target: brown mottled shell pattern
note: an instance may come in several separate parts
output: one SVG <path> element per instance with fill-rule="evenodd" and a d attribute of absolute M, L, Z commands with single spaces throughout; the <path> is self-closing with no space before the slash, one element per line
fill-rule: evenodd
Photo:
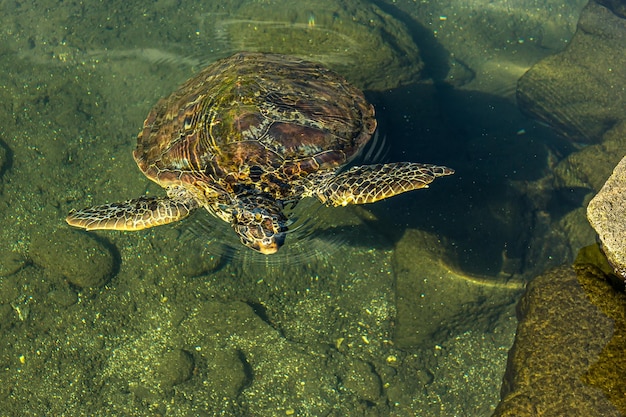
<path fill-rule="evenodd" d="M 134 153 L 135 160 L 146 176 L 165 187 L 192 184 L 207 194 L 234 193 L 242 186 L 252 186 L 270 194 L 277 199 L 296 197 L 301 193 L 300 179 L 312 172 L 336 168 L 346 163 L 369 139 L 376 128 L 374 109 L 361 92 L 335 73 L 317 64 L 273 54 L 240 53 L 207 67 L 154 107 L 146 119 Z"/>

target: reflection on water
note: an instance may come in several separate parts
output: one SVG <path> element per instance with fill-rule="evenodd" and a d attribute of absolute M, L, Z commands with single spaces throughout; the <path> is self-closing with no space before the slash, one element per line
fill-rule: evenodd
<path fill-rule="evenodd" d="M 255 264 L 272 265 L 289 265 L 302 263 L 314 258 L 331 257 L 343 245 L 348 244 L 346 235 L 342 233 L 343 229 L 349 227 L 348 224 L 336 224 L 331 213 L 327 212 L 330 208 L 324 206 L 315 199 L 304 199 L 295 207 L 287 207 L 284 211 L 290 222 L 285 244 L 280 250 L 271 256 L 266 256 L 250 250 L 242 244 L 230 225 L 219 220 L 202 210 L 194 215 L 191 221 L 181 226 L 183 239 L 196 240 L 205 243 L 210 254 L 232 263 L 250 264 L 253 268 Z"/>
<path fill-rule="evenodd" d="M 501 11 L 492 2 L 450 3 L 380 2 L 244 2 L 178 5 L 175 1 L 75 5 L 43 2 L 2 4 L 0 56 L 0 312 L 0 356 L 4 362 L 0 400 L 1 414 L 110 414 L 335 415 L 489 416 L 499 400 L 500 382 L 515 328 L 513 307 L 525 282 L 551 265 L 561 264 L 594 235 L 580 222 L 581 200 L 556 194 L 551 181 L 554 165 L 577 148 L 520 115 L 511 96 L 517 78 L 536 61 L 567 46 L 581 5 L 544 4 L 546 13 L 535 13 L 536 2 L 500 2 Z M 309 198 L 288 212 L 293 221 L 285 248 L 270 258 L 244 248 L 228 225 L 201 211 L 183 223 L 131 234 L 105 232 L 89 235 L 110 250 L 118 271 L 103 287 L 81 288 L 59 272 L 70 260 L 51 255 L 53 249 L 39 243 L 37 256 L 30 252 L 32 237 L 67 227 L 63 220 L 69 208 L 164 192 L 141 175 L 131 156 L 136 134 L 151 106 L 205 64 L 240 49 L 291 53 L 321 60 L 367 90 L 381 126 L 377 142 L 364 152 L 363 160 L 431 162 L 455 167 L 457 175 L 437 186 L 364 207 L 328 208 Z M 55 247 L 73 245 L 89 266 L 89 245 L 79 246 L 59 235 Z"/>

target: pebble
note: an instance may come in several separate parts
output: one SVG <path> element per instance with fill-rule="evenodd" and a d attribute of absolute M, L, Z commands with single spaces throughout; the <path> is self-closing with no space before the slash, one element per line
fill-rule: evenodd
<path fill-rule="evenodd" d="M 192 354 L 182 349 L 175 349 L 165 354 L 158 369 L 161 385 L 165 387 L 171 387 L 186 381 L 193 377 L 194 361 Z"/>
<path fill-rule="evenodd" d="M 63 307 L 68 307 L 74 304 L 78 301 L 78 295 L 68 286 L 62 288 L 53 290 L 48 293 L 48 297 L 57 304 Z"/>

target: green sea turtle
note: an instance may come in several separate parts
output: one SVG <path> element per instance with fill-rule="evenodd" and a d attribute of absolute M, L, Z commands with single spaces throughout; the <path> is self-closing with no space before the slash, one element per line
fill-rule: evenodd
<path fill-rule="evenodd" d="M 244 245 L 265 254 L 275 253 L 284 243 L 289 221 L 283 210 L 285 204 L 297 202 L 300 198 L 314 196 L 327 205 L 341 206 L 374 202 L 404 192 L 425 187 L 437 177 L 452 174 L 453 170 L 443 166 L 406 162 L 359 166 L 342 169 L 370 139 L 377 126 L 373 106 L 367 102 L 362 92 L 333 72 L 318 64 L 283 55 L 259 53 L 239 53 L 213 63 L 186 82 L 168 97 L 159 101 L 146 118 L 133 155 L 138 166 L 147 177 L 167 190 L 167 197 L 141 197 L 126 201 L 71 211 L 66 220 L 70 225 L 86 229 L 138 230 L 181 220 L 200 206 L 231 225 Z"/>

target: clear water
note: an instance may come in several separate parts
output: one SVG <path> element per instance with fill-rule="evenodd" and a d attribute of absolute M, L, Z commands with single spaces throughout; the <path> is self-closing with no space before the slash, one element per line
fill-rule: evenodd
<path fill-rule="evenodd" d="M 515 82 L 535 61 L 564 48 L 572 35 L 582 4 L 532 1 L 418 3 L 413 1 L 366 2 L 204 2 L 42 2 L 0 2 L 0 144 L 4 150 L 0 182 L 0 415 L 248 415 L 489 416 L 499 400 L 500 383 L 515 330 L 514 306 L 527 281 L 548 267 L 570 261 L 576 250 L 594 239 L 576 200 L 558 196 L 541 181 L 572 147 L 544 127 L 520 115 L 514 101 Z M 454 176 L 436 181 L 428 188 L 364 207 L 328 208 L 307 200 L 294 209 L 297 228 L 279 255 L 265 258 L 239 246 L 228 226 L 202 212 L 178 224 L 133 233 L 91 232 L 114 260 L 114 276 L 103 286 L 82 289 L 64 275 L 83 267 L 89 271 L 89 244 L 84 247 L 63 221 L 69 209 L 164 192 L 140 174 L 131 156 L 135 138 L 150 107 L 204 65 L 239 50 L 261 50 L 297 54 L 324 62 L 364 89 L 376 107 L 381 129 L 371 159 L 445 164 L 457 170 Z M 85 251 L 61 256 L 64 247 Z M 567 227 L 558 221 L 572 215 Z"/>

